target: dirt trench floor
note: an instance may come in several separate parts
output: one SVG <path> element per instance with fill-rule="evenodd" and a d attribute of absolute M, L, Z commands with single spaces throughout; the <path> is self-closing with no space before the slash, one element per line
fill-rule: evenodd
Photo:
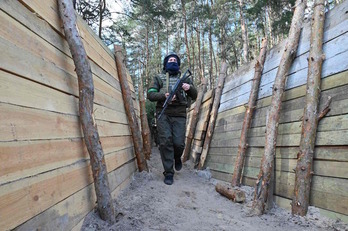
<path fill-rule="evenodd" d="M 117 223 L 111 226 L 101 220 L 95 212 L 91 212 L 85 219 L 81 230 L 85 231 L 104 230 L 126 231 L 141 230 L 147 231 L 154 230 L 168 231 L 221 230 L 253 231 L 260 230 L 266 231 L 273 230 L 289 231 L 296 230 L 348 230 L 348 225 L 336 220 L 321 217 L 317 208 L 310 207 L 307 217 L 295 217 L 288 211 L 278 207 L 271 210 L 268 214 L 260 216 L 252 217 L 248 216 L 251 204 L 253 190 L 251 187 L 243 186 L 243 190 L 247 192 L 246 202 L 243 204 L 233 203 L 215 191 L 215 183 L 226 183 L 211 178 L 210 170 L 200 171 L 194 170 L 191 161 L 186 162 L 180 172 L 176 172 L 173 185 L 169 186 L 163 183 L 163 170 L 158 149 L 153 147 L 151 159 L 148 163 L 150 172 L 135 173 L 130 186 L 124 189 L 116 199 L 114 203 L 117 216 Z"/>

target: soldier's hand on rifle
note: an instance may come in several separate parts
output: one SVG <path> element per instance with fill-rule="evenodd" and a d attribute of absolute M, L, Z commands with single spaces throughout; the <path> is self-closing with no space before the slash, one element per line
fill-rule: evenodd
<path fill-rule="evenodd" d="M 190 88 L 190 84 L 184 83 L 183 83 L 182 87 L 184 91 L 188 91 Z"/>
<path fill-rule="evenodd" d="M 172 101 L 175 101 L 176 99 L 176 95 L 174 95 Z M 165 93 L 166 98 L 171 94 L 169 93 Z"/>

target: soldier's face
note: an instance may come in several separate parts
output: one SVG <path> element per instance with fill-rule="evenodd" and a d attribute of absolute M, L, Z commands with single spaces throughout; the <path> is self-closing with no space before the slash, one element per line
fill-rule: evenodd
<path fill-rule="evenodd" d="M 168 63 L 175 62 L 176 64 L 177 61 L 175 57 L 171 57 L 168 59 Z"/>

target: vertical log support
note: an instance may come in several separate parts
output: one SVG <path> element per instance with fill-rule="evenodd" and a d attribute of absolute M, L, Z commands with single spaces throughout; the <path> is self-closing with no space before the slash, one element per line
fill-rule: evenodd
<path fill-rule="evenodd" d="M 141 127 L 142 129 L 141 130 L 143 142 L 143 148 L 145 157 L 148 161 L 150 159 L 151 151 L 151 135 L 149 127 L 148 122 L 146 111 L 145 99 L 144 95 L 143 86 L 143 81 L 141 77 L 139 87 L 139 97 L 140 109 Z"/>
<path fill-rule="evenodd" d="M 198 94 L 197 98 L 195 102 L 195 106 L 193 110 L 189 125 L 190 125 L 189 129 L 185 143 L 185 148 L 184 150 L 182 160 L 183 158 L 183 162 L 185 162 L 189 159 L 190 155 L 191 147 L 195 132 L 197 123 L 198 123 L 199 112 L 201 107 L 205 92 L 206 92 L 207 86 L 207 79 L 204 78 L 201 85 L 200 90 L 198 93 Z"/>
<path fill-rule="evenodd" d="M 324 56 L 322 49 L 325 15 L 325 5 L 324 7 L 325 0 L 316 0 L 314 4 L 314 12 L 311 24 L 311 43 L 308 62 L 308 70 L 306 100 L 306 104 L 303 117 L 300 147 L 298 155 L 297 165 L 295 171 L 295 181 L 294 196 L 292 204 L 292 214 L 296 215 L 305 216 L 308 210 L 312 176 L 312 167 L 316 135 L 317 128 L 319 120 L 319 103 L 320 95 L 321 73 Z"/>
<path fill-rule="evenodd" d="M 129 86 L 127 77 L 126 68 L 124 64 L 124 60 L 122 52 L 122 48 L 120 46 L 114 45 L 115 54 L 115 58 L 117 69 L 118 74 L 121 87 L 122 95 L 127 116 L 132 136 L 137 163 L 139 172 L 146 171 L 148 170 L 146 161 L 143 154 L 142 149 L 143 147 L 141 134 L 137 118 L 133 104 L 133 100 L 131 95 L 131 91 Z"/>
<path fill-rule="evenodd" d="M 91 69 L 82 41 L 78 33 L 76 25 L 76 17 L 72 2 L 71 0 L 58 0 L 58 3 L 60 16 L 63 22 L 65 35 L 72 55 L 78 77 L 79 95 L 79 108 L 80 120 L 84 136 L 84 140 L 90 157 L 90 161 L 93 174 L 94 183 L 97 200 L 97 206 L 100 217 L 111 224 L 116 223 L 114 208 L 110 191 L 107 172 L 104 155 L 100 141 L 96 123 L 95 122 L 93 114 L 94 87 Z"/>
<path fill-rule="evenodd" d="M 259 57 L 255 65 L 255 71 L 252 88 L 250 94 L 247 109 L 245 113 L 241 134 L 240 140 L 238 148 L 238 152 L 234 167 L 234 170 L 231 184 L 234 186 L 240 186 L 242 170 L 244 165 L 245 157 L 247 146 L 247 136 L 251 123 L 253 114 L 255 107 L 258 94 L 261 77 L 264 63 L 266 58 L 267 44 L 267 40 L 265 37 L 262 41 L 261 49 Z"/>
<path fill-rule="evenodd" d="M 307 4 L 307 0 L 296 0 L 295 6 L 296 6 L 293 17 L 287 43 L 284 50 L 276 76 L 273 88 L 272 98 L 267 121 L 265 151 L 261 161 L 260 171 L 256 182 L 253 205 L 253 213 L 256 215 L 262 215 L 268 207 L 269 210 L 273 205 L 273 175 L 274 160 L 277 136 L 277 132 L 279 123 L 281 105 L 282 101 L 281 101 L 284 90 L 288 72 L 293 60 L 296 56 L 302 24 L 303 15 Z"/>
<path fill-rule="evenodd" d="M 225 61 L 221 62 L 221 66 L 218 85 L 215 91 L 215 95 L 211 112 L 210 113 L 210 117 L 207 130 L 206 135 L 203 146 L 202 153 L 200 159 L 199 166 L 198 164 L 198 169 L 202 169 L 204 165 L 209 148 L 212 137 L 214 131 L 215 125 L 216 120 L 221 97 L 227 70 L 227 65 Z"/>

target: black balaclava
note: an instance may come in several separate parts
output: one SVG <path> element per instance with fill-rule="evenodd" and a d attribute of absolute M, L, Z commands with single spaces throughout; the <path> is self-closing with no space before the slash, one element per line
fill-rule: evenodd
<path fill-rule="evenodd" d="M 180 59 L 176 53 L 175 52 L 171 52 L 164 58 L 163 65 L 163 70 L 171 75 L 175 75 L 179 73 L 180 65 Z M 174 62 L 168 63 L 168 61 L 170 57 L 172 57 L 176 58 L 177 62 Z"/>
<path fill-rule="evenodd" d="M 180 68 L 177 62 L 167 62 L 166 65 L 166 70 L 169 74 L 173 74 L 174 75 L 178 73 L 179 72 L 179 68 Z"/>

